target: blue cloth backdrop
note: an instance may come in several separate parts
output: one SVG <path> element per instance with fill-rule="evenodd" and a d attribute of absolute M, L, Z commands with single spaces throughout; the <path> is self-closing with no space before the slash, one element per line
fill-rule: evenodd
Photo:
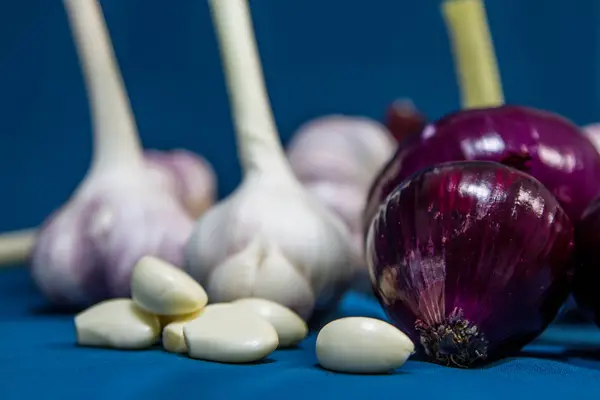
<path fill-rule="evenodd" d="M 600 354 L 596 351 L 582 352 L 571 345 L 531 345 L 520 357 L 470 372 L 411 361 L 395 374 L 384 376 L 355 376 L 330 373 L 315 367 L 314 334 L 297 349 L 275 352 L 266 363 L 250 366 L 235 366 L 195 361 L 156 350 L 131 352 L 75 348 L 72 316 L 51 314 L 31 283 L 24 268 L 0 271 L 0 388 L 0 399 L 147 399 L 171 397 L 207 399 L 315 399 L 440 398 L 444 399 L 597 398 L 600 391 Z M 283 141 L 287 140 L 302 121 L 326 113 L 351 113 L 380 118 L 387 104 L 398 97 L 411 97 L 432 119 L 458 107 L 458 96 L 445 28 L 440 17 L 437 0 L 302 0 L 252 0 L 252 4 L 258 40 L 271 99 Z M 61 2 L 56 0 L 0 1 L 0 231 L 35 226 L 52 210 L 64 202 L 85 172 L 90 158 L 90 121 L 81 73 Z M 205 0 L 102 0 L 103 6 L 145 146 L 155 148 L 185 147 L 208 157 L 218 173 L 220 195 L 227 195 L 238 184 L 240 176 L 228 106 L 214 34 Z M 598 71 L 600 2 L 593 0 L 487 0 L 487 7 L 508 101 L 554 110 L 582 124 L 600 120 Z M 589 328 L 557 328 L 549 333 L 553 340 L 577 342 L 600 349 L 599 329 Z M 373 301 L 350 292 L 338 315 L 382 316 L 380 308 Z"/>

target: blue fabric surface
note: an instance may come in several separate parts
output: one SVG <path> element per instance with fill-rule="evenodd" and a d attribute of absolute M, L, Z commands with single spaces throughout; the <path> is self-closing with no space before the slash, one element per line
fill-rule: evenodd
<path fill-rule="evenodd" d="M 314 333 L 296 349 L 276 351 L 265 363 L 250 365 L 229 365 L 193 360 L 156 349 L 130 352 L 76 347 L 72 315 L 59 315 L 51 313 L 34 288 L 24 268 L 0 271 L 0 331 L 3 339 L 0 343 L 0 400 L 49 398 L 86 400 L 101 399 L 162 399 L 172 398 L 205 400 L 214 399 L 379 399 L 507 399 L 535 398 L 540 399 L 598 399 L 600 392 L 600 352 L 581 347 L 600 349 L 600 330 L 594 327 L 553 327 L 537 343 L 526 348 L 521 357 L 508 359 L 478 370 L 458 370 L 410 360 L 395 373 L 382 376 L 367 376 L 336 374 L 318 368 L 314 351 L 315 337 Z M 383 314 L 376 302 L 356 293 L 350 293 L 346 297 L 336 317 L 357 315 L 384 318 Z"/>

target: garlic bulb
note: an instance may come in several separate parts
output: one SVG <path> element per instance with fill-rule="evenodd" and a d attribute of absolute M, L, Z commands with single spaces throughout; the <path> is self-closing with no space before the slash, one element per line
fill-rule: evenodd
<path fill-rule="evenodd" d="M 356 266 L 353 259 L 350 235 L 341 220 L 310 196 L 295 177 L 288 163 L 278 135 L 267 94 L 257 49 L 247 0 L 209 0 L 213 19 L 217 33 L 236 131 L 239 157 L 244 171 L 243 182 L 233 193 L 201 216 L 186 248 L 186 263 L 189 273 L 202 284 L 212 302 L 226 302 L 245 297 L 259 297 L 277 302 L 293 310 L 306 320 L 315 308 L 330 307 L 341 295 L 347 286 Z"/>
<path fill-rule="evenodd" d="M 135 264 L 142 256 L 153 255 L 179 266 L 183 264 L 183 247 L 193 228 L 193 222 L 171 191 L 149 174 L 145 166 L 136 126 L 118 69 L 100 7 L 96 0 L 64 0 L 85 77 L 94 128 L 94 153 L 91 167 L 87 175 L 66 204 L 49 218 L 40 229 L 32 254 L 31 267 L 34 280 L 44 294 L 55 303 L 73 306 L 84 306 L 110 297 L 127 297 L 130 293 L 130 275 Z"/>
<path fill-rule="evenodd" d="M 216 176 L 210 164 L 203 157 L 182 149 L 168 151 L 146 150 L 144 154 L 144 162 L 152 180 L 171 191 L 192 218 L 197 218 L 214 203 L 216 195 Z M 0 266 L 13 265 L 25 262 L 29 257 L 34 244 L 37 231 L 33 228 L 0 234 Z"/>
<path fill-rule="evenodd" d="M 215 173 L 208 161 L 202 157 L 186 150 L 178 149 L 169 151 L 146 150 L 143 155 L 147 167 L 151 173 L 156 175 L 156 179 L 166 179 L 171 186 L 175 194 L 192 218 L 197 218 L 215 202 L 216 192 L 216 178 Z"/>
<path fill-rule="evenodd" d="M 342 219 L 352 234 L 355 256 L 362 260 L 363 245 L 362 216 L 369 188 L 376 175 L 393 154 L 397 144 L 387 129 L 379 123 L 368 118 L 336 115 L 315 119 L 300 127 L 289 144 L 287 152 L 290 164 L 296 176 L 313 196 Z"/>

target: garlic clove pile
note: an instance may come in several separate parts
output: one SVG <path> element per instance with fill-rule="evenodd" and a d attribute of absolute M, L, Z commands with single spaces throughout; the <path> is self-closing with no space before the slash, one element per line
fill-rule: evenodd
<path fill-rule="evenodd" d="M 171 318 L 168 324 L 165 325 L 162 332 L 162 344 L 164 349 L 169 352 L 182 354 L 187 353 L 187 348 L 184 337 L 183 329 L 186 324 L 200 316 L 204 310 L 200 310 L 199 312 Z"/>
<path fill-rule="evenodd" d="M 320 365 L 326 369 L 339 372 L 352 373 L 386 373 L 403 365 L 406 361 L 415 351 L 413 342 L 402 332 L 387 322 L 371 318 L 359 317 L 348 317 L 332 321 L 323 327 L 318 334 L 316 344 L 316 354 Z"/>
<path fill-rule="evenodd" d="M 249 312 L 255 313 L 263 318 L 271 324 L 277 332 L 279 340 L 279 347 L 282 348 L 294 346 L 304 339 L 308 333 L 308 329 L 306 324 L 302 318 L 286 307 L 274 302 L 265 299 L 257 298 L 243 298 L 233 302 L 232 305 Z"/>
<path fill-rule="evenodd" d="M 183 248 L 192 231 L 193 224 L 186 211 L 169 189 L 152 178 L 145 166 L 136 126 L 122 80 L 119 74 L 100 6 L 96 0 L 64 0 L 85 77 L 94 128 L 94 155 L 90 171 L 66 204 L 47 219 L 39 230 L 31 258 L 31 269 L 34 280 L 43 293 L 53 302 L 73 306 L 85 306 L 107 298 L 129 296 L 131 272 L 136 262 L 143 256 L 153 255 L 180 267 L 183 263 Z"/>
<path fill-rule="evenodd" d="M 160 324 L 157 317 L 138 308 L 132 300 L 122 298 L 103 301 L 75 316 L 75 324 L 78 344 L 83 346 L 102 347 L 109 347 L 119 349 L 142 349 L 150 347 L 156 343 L 160 334 Z"/>
<path fill-rule="evenodd" d="M 186 266 L 189 273 L 204 286 L 211 300 L 226 301 L 249 296 L 265 298 L 279 303 L 293 310 L 303 318 L 308 318 L 316 308 L 329 308 L 336 302 L 347 287 L 357 265 L 353 257 L 349 232 L 340 219 L 309 195 L 295 177 L 287 160 L 280 141 L 268 100 L 252 26 L 247 0 L 210 0 L 211 11 L 219 43 L 235 126 L 239 157 L 244 171 L 244 181 L 230 196 L 217 204 L 200 217 L 186 248 Z"/>
<path fill-rule="evenodd" d="M 184 335 L 189 357 L 210 361 L 233 363 L 245 363 L 258 361 L 265 358 L 278 347 L 278 336 L 274 327 L 268 322 L 256 314 L 248 312 L 240 308 L 234 307 L 221 307 L 205 310 L 199 317 L 188 323 L 183 328 Z"/>
<path fill-rule="evenodd" d="M 131 281 L 131 296 L 135 303 L 141 308 L 149 312 L 160 315 L 183 315 L 200 311 L 207 303 L 208 299 L 206 293 L 202 287 L 186 273 L 180 269 L 166 262 L 155 257 L 145 256 L 138 261 L 133 270 Z"/>

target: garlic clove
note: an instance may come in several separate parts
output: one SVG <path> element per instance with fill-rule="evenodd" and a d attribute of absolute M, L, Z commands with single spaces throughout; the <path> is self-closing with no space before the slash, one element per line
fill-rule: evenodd
<path fill-rule="evenodd" d="M 275 328 L 265 320 L 259 316 L 234 306 L 222 306 L 209 310 L 183 327 L 184 336 L 189 356 L 193 358 L 212 361 L 231 363 L 241 363 L 254 362 L 263 359 L 273 352 L 278 347 L 278 337 Z"/>
<path fill-rule="evenodd" d="M 129 299 L 113 299 L 101 302 L 76 315 L 75 324 L 78 344 L 83 346 L 102 347 L 121 349 L 142 349 L 150 347 L 156 343 L 160 334 L 160 324 L 157 317 L 140 309 Z"/>
<path fill-rule="evenodd" d="M 272 301 L 260 298 L 245 298 L 237 300 L 232 303 L 234 306 L 239 307 L 250 312 L 254 312 L 272 324 L 277 332 L 279 340 L 279 347 L 281 348 L 294 346 L 305 338 L 309 332 L 306 324 L 302 318 L 290 309 Z"/>
<path fill-rule="evenodd" d="M 203 288 L 185 272 L 169 263 L 154 257 L 145 256 L 138 261 L 133 270 L 131 282 L 131 292 L 133 300 L 141 308 L 152 313 L 162 315 L 185 315 L 199 310 L 207 304 L 208 298 Z"/>
<path fill-rule="evenodd" d="M 254 285 L 256 281 L 256 276 L 259 265 L 263 257 L 260 239 L 256 237 L 241 251 L 227 258 L 220 264 L 215 269 L 214 273 L 210 276 L 207 286 L 209 292 L 212 299 L 218 302 L 229 302 L 241 297 L 250 297 L 254 289 Z"/>
<path fill-rule="evenodd" d="M 184 320 L 190 320 L 195 318 L 201 314 L 207 307 L 203 308 L 188 314 L 178 315 L 158 315 L 161 326 L 164 329 L 168 325 L 173 322 Z"/>
<path fill-rule="evenodd" d="M 169 352 L 182 354 L 188 352 L 183 333 L 183 327 L 191 321 L 197 318 L 202 314 L 203 310 L 201 310 L 194 313 L 176 317 L 171 317 L 168 324 L 165 325 L 162 332 L 162 344 L 164 349 Z"/>
<path fill-rule="evenodd" d="M 286 305 L 290 308 L 297 311 L 302 317 L 307 319 L 310 315 L 315 305 L 315 295 L 308 281 L 303 275 L 283 254 L 278 245 L 271 243 L 265 246 L 266 253 L 262 261 L 257 270 L 255 283 L 253 293 L 255 297 L 259 297 L 277 302 Z"/>
<path fill-rule="evenodd" d="M 386 373 L 403 365 L 414 351 L 414 344 L 405 334 L 387 322 L 371 318 L 359 317 L 347 317 L 330 322 L 321 329 L 317 337 L 316 346 L 316 354 L 320 365 L 326 369 L 339 372 L 354 373 Z"/>

